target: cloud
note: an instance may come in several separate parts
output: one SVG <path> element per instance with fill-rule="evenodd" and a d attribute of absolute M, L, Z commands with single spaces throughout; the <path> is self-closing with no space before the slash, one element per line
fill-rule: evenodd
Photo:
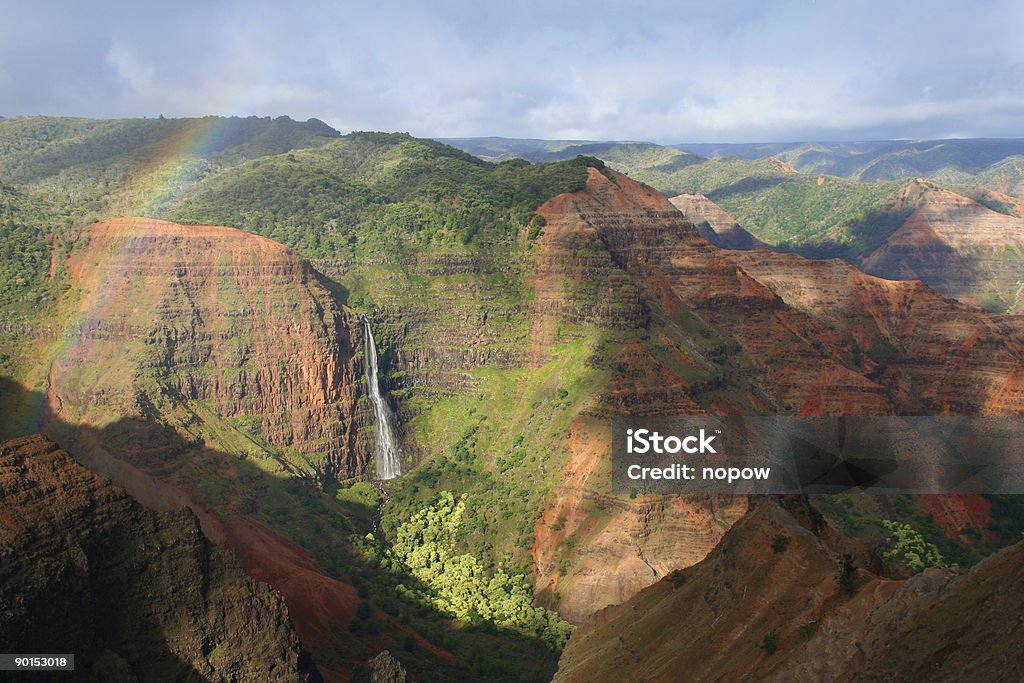
<path fill-rule="evenodd" d="M 118 116 L 233 114 L 316 116 L 342 129 L 401 130 L 424 136 L 491 135 L 675 141 L 943 136 L 948 134 L 1018 136 L 1024 89 L 1024 45 L 1015 34 L 1024 17 L 1024 5 L 1006 0 L 979 5 L 956 0 L 938 6 L 920 1 L 900 3 L 793 0 L 776 2 L 581 2 L 528 0 L 518 3 L 433 2 L 299 3 L 230 0 L 222 3 L 52 3 L 45 1 L 13 7 L 0 30 L 0 113 Z"/>
<path fill-rule="evenodd" d="M 116 71 L 119 78 L 133 91 L 138 94 L 149 95 L 153 94 L 155 69 L 150 65 L 145 63 L 128 47 L 115 41 L 107 52 L 106 60 Z"/>

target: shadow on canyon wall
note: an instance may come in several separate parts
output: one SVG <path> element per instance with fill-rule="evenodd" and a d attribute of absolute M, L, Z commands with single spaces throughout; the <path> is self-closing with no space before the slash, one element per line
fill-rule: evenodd
<path fill-rule="evenodd" d="M 539 641 L 501 631 L 485 621 L 462 624 L 428 606 L 399 601 L 394 592 L 398 584 L 427 593 L 431 590 L 414 577 L 380 567 L 383 545 L 375 520 L 378 511 L 369 504 L 338 497 L 338 487 L 271 473 L 250 458 L 243 459 L 185 439 L 167 425 L 136 418 L 123 418 L 101 428 L 60 422 L 46 407 L 45 397 L 5 377 L 0 377 L 0 439 L 42 432 L 82 464 L 114 482 L 146 506 L 164 512 L 188 507 L 196 514 L 207 538 L 233 551 L 248 574 L 282 592 L 303 645 L 326 680 L 369 680 L 365 663 L 382 650 L 390 650 L 416 680 L 480 679 L 549 680 L 557 667 L 558 655 Z M 60 633 L 76 630 L 80 611 L 69 603 L 64 624 L 23 625 L 24 640 L 11 644 L 33 651 L 62 652 Z M 82 667 L 90 667 L 103 651 L 103 643 L 125 634 L 106 634 L 99 628 L 78 656 Z M 186 661 L 167 665 L 177 672 L 171 679 L 200 680 Z M 31 640 L 39 628 L 50 634 L 45 643 Z"/>

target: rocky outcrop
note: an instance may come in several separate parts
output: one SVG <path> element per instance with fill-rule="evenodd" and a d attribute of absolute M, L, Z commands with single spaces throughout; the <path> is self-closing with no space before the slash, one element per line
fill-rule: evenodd
<path fill-rule="evenodd" d="M 357 442 L 356 401 L 359 375 L 351 315 L 337 305 L 308 263 L 272 240 L 229 228 L 179 225 L 150 219 L 123 218 L 90 225 L 83 244 L 74 250 L 69 266 L 71 291 L 78 296 L 78 310 L 72 314 L 66 347 L 50 367 L 48 397 L 53 420 L 102 426 L 121 418 L 134 416 L 167 422 L 198 443 L 244 457 L 278 454 L 281 469 L 317 470 L 330 476 L 354 476 L 365 470 L 365 451 Z"/>
<path fill-rule="evenodd" d="M 574 634 L 562 656 L 555 681 L 671 681 L 685 671 L 687 681 L 749 680 L 764 681 L 1019 680 L 1024 673 L 1018 649 L 1024 633 L 1023 602 L 1017 587 L 1024 578 L 1024 545 L 1019 544 L 987 559 L 970 571 L 930 569 L 906 581 L 886 580 L 855 569 L 843 570 L 843 549 L 827 539 L 828 534 L 808 527 L 773 501 L 766 501 L 730 530 L 719 546 L 701 563 L 657 583 L 622 605 L 603 610 Z"/>
<path fill-rule="evenodd" d="M 610 495 L 608 460 L 611 434 L 607 421 L 583 417 L 574 424 L 570 440 L 570 455 L 554 499 L 537 524 L 533 549 L 537 594 L 571 622 L 582 623 L 597 609 L 622 602 L 675 569 L 697 563 L 718 543 L 727 528 L 742 516 L 747 507 L 746 498 L 725 496 L 635 496 L 631 498 Z"/>
<path fill-rule="evenodd" d="M 740 226 L 738 222 L 722 208 L 702 194 L 680 194 L 669 200 L 698 230 L 702 237 L 712 244 L 727 249 L 747 250 L 767 246 Z"/>
<path fill-rule="evenodd" d="M 968 198 L 938 187 L 922 179 L 916 179 L 901 195 L 919 206 L 901 226 L 873 251 L 860 259 L 859 264 L 866 272 L 892 279 L 919 279 L 936 290 L 965 302 L 998 311 L 1019 310 L 1021 260 L 1019 255 L 1024 244 L 1024 220 L 994 211 Z"/>
<path fill-rule="evenodd" d="M 298 681 L 320 679 L 302 648 L 281 594 L 245 575 L 234 555 L 210 543 L 201 532 L 197 518 L 187 510 L 161 514 L 144 508 L 118 488 L 79 465 L 47 438 L 36 436 L 0 443 L 0 651 L 9 652 L 75 653 L 74 680 Z"/>

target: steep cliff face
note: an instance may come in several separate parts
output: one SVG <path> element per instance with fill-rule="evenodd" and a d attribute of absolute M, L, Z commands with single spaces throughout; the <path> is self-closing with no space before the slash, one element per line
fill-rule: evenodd
<path fill-rule="evenodd" d="M 548 222 L 538 244 L 533 350 L 536 360 L 553 354 L 556 334 L 588 334 L 572 325 L 586 324 L 612 349 L 600 395 L 572 427 L 569 455 L 549 504 L 537 526 L 533 550 L 538 590 L 575 621 L 707 553 L 745 509 L 743 502 L 672 497 L 623 499 L 610 497 L 608 417 L 618 414 L 793 413 L 808 415 L 971 414 L 1018 414 L 1024 407 L 1021 385 L 1024 344 L 1015 319 L 985 313 L 938 295 L 918 282 L 892 282 L 865 275 L 841 260 L 815 261 L 765 250 L 727 251 L 713 247 L 662 195 L 619 174 L 591 169 L 586 191 L 554 198 L 538 210 Z M 578 314 L 593 310 L 628 311 L 630 315 L 595 320 Z M 645 332 L 630 331 L 642 319 Z"/>
<path fill-rule="evenodd" d="M 367 471 L 368 444 L 357 433 L 369 421 L 356 399 L 361 375 L 352 315 L 338 306 L 309 264 L 272 240 L 228 228 L 180 225 L 151 219 L 123 218 L 91 225 L 68 262 L 70 287 L 61 308 L 69 323 L 46 374 L 43 429 L 91 469 L 115 481 L 148 506 L 162 511 L 191 506 L 208 537 L 237 553 L 247 573 L 279 589 L 292 609 L 298 630 L 330 680 L 343 680 L 361 659 L 363 644 L 346 631 L 360 601 L 355 588 L 322 569 L 321 562 L 353 561 L 346 540 L 354 525 L 347 515 L 363 515 L 324 495 L 312 482 L 319 478 L 360 476 Z M 405 633 L 389 621 L 372 647 L 394 646 Z"/>
<path fill-rule="evenodd" d="M 745 250 L 766 245 L 741 227 L 737 221 L 722 208 L 702 194 L 679 194 L 669 200 L 687 219 L 696 226 L 702 237 L 713 244 L 723 248 Z"/>
<path fill-rule="evenodd" d="M 842 573 L 840 550 L 823 529 L 809 527 L 769 500 L 737 524 L 705 561 L 653 586 L 621 605 L 603 610 L 575 633 L 562 657 L 555 681 L 672 681 L 684 670 L 691 681 L 734 680 L 778 681 L 797 680 L 863 681 L 912 680 L 1018 680 L 1024 672 L 1017 651 L 1024 633 L 1018 584 L 1024 577 L 1024 544 L 1000 552 L 969 571 L 932 569 L 905 581 L 890 581 L 866 574 L 854 578 L 855 595 L 846 593 L 837 578 Z M 774 539 L 788 538 L 781 550 Z"/>
<path fill-rule="evenodd" d="M 122 218 L 91 225 L 84 246 L 75 250 L 69 265 L 71 292 L 77 296 L 77 310 L 70 313 L 69 342 L 51 365 L 47 398 L 54 420 L 101 427 L 124 417 L 152 418 L 167 422 L 184 435 L 228 453 L 272 459 L 274 468 L 295 472 L 320 472 L 339 477 L 356 475 L 365 469 L 364 450 L 357 448 L 355 423 L 358 380 L 350 315 L 338 307 L 308 264 L 271 240 L 228 228 L 180 225 L 142 218 Z"/>
<path fill-rule="evenodd" d="M 972 200 L 947 190 L 941 189 L 922 179 L 916 179 L 900 196 L 921 206 L 876 249 L 858 261 L 866 272 L 892 279 L 919 279 L 938 291 L 966 302 L 994 310 L 1019 310 L 1020 284 L 1020 250 L 1024 243 L 1024 220 L 994 211 Z"/>
<path fill-rule="evenodd" d="M 48 439 L 37 436 L 0 443 L 0 605 L 0 649 L 9 652 L 68 652 L 76 654 L 76 669 L 66 680 L 123 680 L 284 681 L 320 680 L 302 648 L 281 594 L 246 576 L 232 554 L 210 543 L 201 533 L 197 518 L 187 510 L 159 514 L 142 507 L 120 489 L 79 465 Z"/>

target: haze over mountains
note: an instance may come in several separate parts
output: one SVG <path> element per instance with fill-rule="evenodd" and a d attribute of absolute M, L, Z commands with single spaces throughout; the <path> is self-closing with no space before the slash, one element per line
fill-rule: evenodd
<path fill-rule="evenodd" d="M 855 148 L 877 169 L 932 164 L 969 179 L 947 186 L 914 173 L 885 182 L 800 171 L 796 147 L 763 159 L 710 159 L 661 145 L 598 143 L 558 150 L 534 141 L 489 141 L 471 149 L 566 157 L 537 163 L 515 157 L 495 164 L 439 142 L 386 133 L 340 134 L 317 120 L 208 118 L 183 120 L 0 119 L 0 375 L 0 437 L 44 433 L 81 463 L 159 511 L 189 506 L 208 538 L 234 553 L 269 605 L 283 597 L 295 633 L 278 610 L 267 610 L 296 676 L 305 675 L 303 649 L 326 680 L 348 680 L 399 664 L 416 680 L 590 680 L 660 675 L 703 654 L 712 637 L 729 657 L 707 658 L 707 677 L 741 670 L 761 679 L 806 668 L 853 630 L 877 641 L 885 627 L 954 659 L 964 650 L 941 622 L 982 608 L 1000 623 L 986 675 L 1013 675 L 1015 663 L 996 657 L 1009 650 L 1021 627 L 990 605 L 1020 571 L 1019 545 L 963 577 L 951 569 L 903 581 L 916 568 L 882 521 L 904 524 L 948 564 L 970 565 L 1021 538 L 1024 506 L 1011 496 L 837 496 L 796 504 L 723 496 L 615 495 L 610 487 L 610 419 L 628 414 L 1019 415 L 1024 411 L 1024 326 L 1016 314 L 1020 215 L 1011 174 L 1017 147 L 995 160 L 987 141 L 940 151 Z M 403 475 L 387 483 L 372 482 L 375 429 L 367 392 L 361 314 L 373 325 L 383 391 L 398 419 Z M 714 624 L 695 614 L 676 632 L 653 610 L 631 615 L 633 604 L 722 595 Z M 767 576 L 779 577 L 771 605 L 816 596 L 799 614 L 725 599 Z M 171 647 L 195 659 L 197 675 L 212 678 L 223 655 L 214 639 Z M 89 490 L 105 487 L 68 464 L 34 476 L 41 491 L 70 476 Z M 90 656 L 144 673 L 116 642 Z M 897 680 L 927 667 L 876 660 L 871 665 Z M 860 618 L 877 604 L 905 615 L 876 623 Z M 38 437 L 3 452 L 57 452 Z M 941 586 L 949 585 L 948 614 L 928 615 Z M 666 641 L 628 642 L 633 630 L 664 632 Z M 823 146 L 838 169 L 856 150 Z M 21 553 L 28 537 L 9 536 L 1 552 Z M 774 629 L 780 656 L 773 660 L 761 640 Z M 793 539 L 780 553 L 771 547 L 775 532 Z M 679 659 L 664 659 L 663 643 L 678 643 Z M 857 577 L 849 593 L 835 578 Z"/>
<path fill-rule="evenodd" d="M 621 154 L 631 147 L 650 152 L 660 148 L 668 148 L 661 153 L 673 157 L 672 149 L 706 158 L 734 158 L 750 160 L 776 156 L 801 173 L 819 173 L 862 180 L 890 180 L 923 176 L 939 180 L 953 181 L 985 173 L 996 173 L 1004 168 L 1019 168 L 1024 156 L 1024 139 L 983 139 L 895 140 L 852 142 L 730 143 L 682 143 L 663 145 L 641 142 L 617 142 L 499 138 L 439 138 L 440 141 L 479 156 L 496 160 L 516 156 L 535 161 L 551 161 L 586 153 L 600 156 Z"/>

